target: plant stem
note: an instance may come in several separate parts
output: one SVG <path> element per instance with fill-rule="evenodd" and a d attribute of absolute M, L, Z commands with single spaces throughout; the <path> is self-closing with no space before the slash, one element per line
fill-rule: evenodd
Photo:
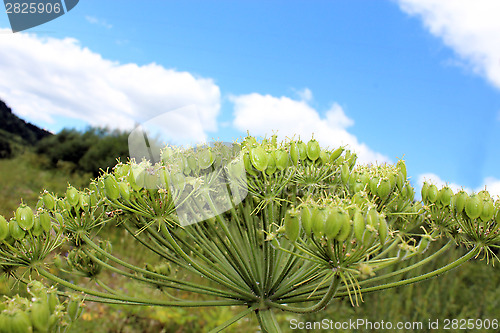
<path fill-rule="evenodd" d="M 425 280 L 446 272 L 450 270 L 459 266 L 465 262 L 471 259 L 473 256 L 478 254 L 481 249 L 476 246 L 463 256 L 459 258 L 453 262 L 436 270 L 430 272 L 416 277 L 407 279 L 372 287 L 365 288 L 360 290 L 362 293 L 378 291 L 418 282 Z M 340 297 L 348 295 L 346 292 L 341 292 L 334 296 L 336 297 Z"/>
<path fill-rule="evenodd" d="M 267 308 L 269 309 L 259 310 L 261 309 L 255 310 L 255 313 L 259 322 L 262 332 L 269 333 L 281 333 L 281 330 L 271 309 Z"/>
<path fill-rule="evenodd" d="M 321 310 L 326 307 L 331 300 L 334 296 L 341 281 L 341 279 L 338 272 L 334 272 L 328 290 L 319 302 L 314 305 L 307 307 L 297 307 L 280 304 L 275 302 L 269 301 L 270 306 L 283 310 L 296 313 L 306 313 L 315 312 Z"/>
<path fill-rule="evenodd" d="M 52 274 L 44 269 L 38 267 L 38 271 L 41 276 L 60 284 L 66 287 L 89 295 L 106 299 L 112 299 L 126 302 L 130 302 L 136 305 L 138 304 L 147 305 L 186 307 L 220 306 L 242 305 L 246 304 L 241 301 L 224 300 L 202 301 L 164 301 L 141 298 L 120 296 L 101 292 L 75 285 Z"/>
<path fill-rule="evenodd" d="M 208 332 L 211 333 L 216 333 L 221 331 L 228 327 L 239 320 L 243 318 L 249 314 L 254 311 L 260 306 L 257 305 L 253 305 L 255 306 L 250 307 L 247 309 L 228 320 L 219 326 Z"/>

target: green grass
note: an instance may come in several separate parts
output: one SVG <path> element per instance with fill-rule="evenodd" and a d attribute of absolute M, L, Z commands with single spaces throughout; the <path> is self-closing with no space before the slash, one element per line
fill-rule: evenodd
<path fill-rule="evenodd" d="M 44 168 L 46 162 L 43 157 L 26 151 L 24 154 L 11 159 L 0 159 L 0 214 L 9 219 L 22 200 L 32 208 L 36 206 L 40 193 L 43 189 L 63 195 L 69 182 L 76 187 L 80 187 L 88 185 L 90 178 L 89 174 L 83 175 L 69 172 L 63 163 L 58 169 L 48 170 Z"/>

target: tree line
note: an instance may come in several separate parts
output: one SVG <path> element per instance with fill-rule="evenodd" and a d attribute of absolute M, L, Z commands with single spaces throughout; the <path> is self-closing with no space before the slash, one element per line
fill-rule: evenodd
<path fill-rule="evenodd" d="M 45 155 L 48 159 L 50 167 L 57 167 L 61 161 L 69 163 L 73 166 L 74 170 L 91 173 L 95 176 L 98 176 L 101 169 L 112 168 L 117 162 L 118 158 L 125 162 L 129 156 L 128 141 L 128 133 L 122 131 L 103 128 L 89 128 L 83 132 L 78 131 L 74 129 L 64 129 L 57 134 L 45 138 L 39 141 L 34 148 L 37 154 Z"/>

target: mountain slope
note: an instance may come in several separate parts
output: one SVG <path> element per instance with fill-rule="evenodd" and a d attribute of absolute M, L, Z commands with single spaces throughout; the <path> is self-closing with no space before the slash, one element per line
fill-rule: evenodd
<path fill-rule="evenodd" d="M 12 112 L 11 108 L 8 107 L 4 101 L 0 100 L 0 130 L 16 135 L 20 136 L 25 142 L 29 144 L 33 144 L 43 138 L 53 134 L 32 124 L 25 121 L 14 114 Z"/>
<path fill-rule="evenodd" d="M 12 110 L 0 99 L 0 158 L 10 157 L 13 151 L 18 150 L 20 146 L 33 145 L 43 138 L 52 135 L 51 133 L 25 121 L 12 113 Z"/>

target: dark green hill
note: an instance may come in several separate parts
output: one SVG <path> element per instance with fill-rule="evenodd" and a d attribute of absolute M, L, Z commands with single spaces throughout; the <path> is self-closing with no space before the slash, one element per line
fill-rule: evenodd
<path fill-rule="evenodd" d="M 15 115 L 5 102 L 0 99 L 0 158 L 10 157 L 16 151 L 24 146 L 32 146 L 42 139 L 52 135 L 51 133 L 32 124 L 27 122 Z"/>

